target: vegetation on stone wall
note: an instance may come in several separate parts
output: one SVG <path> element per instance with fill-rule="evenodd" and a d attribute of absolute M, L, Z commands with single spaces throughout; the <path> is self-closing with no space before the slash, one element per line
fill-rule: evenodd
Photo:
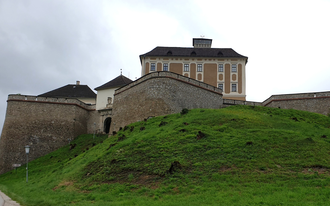
<path fill-rule="evenodd" d="M 115 136 L 93 138 L 93 135 L 80 136 L 69 145 L 29 163 L 29 183 L 25 182 L 25 166 L 0 176 L 0 189 L 17 201 L 25 205 L 223 205 L 296 205 L 327 204 L 330 191 L 330 153 L 330 118 L 323 115 L 301 111 L 262 107 L 242 106 L 233 106 L 222 109 L 194 109 L 183 115 L 179 113 L 171 115 L 153 118 L 123 127 Z"/>

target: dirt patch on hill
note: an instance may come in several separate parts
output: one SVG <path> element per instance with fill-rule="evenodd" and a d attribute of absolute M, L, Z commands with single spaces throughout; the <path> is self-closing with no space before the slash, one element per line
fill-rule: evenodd
<path fill-rule="evenodd" d="M 316 172 L 319 174 L 328 174 L 328 172 L 327 168 L 323 167 L 312 167 L 310 168 L 304 168 L 304 171 L 303 169 L 302 173 L 307 174 L 314 174 Z"/>

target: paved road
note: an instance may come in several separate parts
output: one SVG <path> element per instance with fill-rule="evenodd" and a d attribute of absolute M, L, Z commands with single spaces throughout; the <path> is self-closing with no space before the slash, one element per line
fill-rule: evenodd
<path fill-rule="evenodd" d="M 4 205 L 4 201 L 1 195 L 0 196 L 0 206 L 3 206 Z"/>
<path fill-rule="evenodd" d="M 0 191 L 0 206 L 20 206 L 19 204 L 14 201 L 13 202 L 10 198 Z"/>

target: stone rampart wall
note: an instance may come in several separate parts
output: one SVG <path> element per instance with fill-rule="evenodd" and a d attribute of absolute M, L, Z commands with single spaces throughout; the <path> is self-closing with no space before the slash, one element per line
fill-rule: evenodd
<path fill-rule="evenodd" d="M 26 160 L 26 155 L 24 149 L 25 145 L 31 145 L 29 160 L 35 159 L 59 148 L 67 144 L 76 137 L 81 134 L 86 134 L 91 128 L 88 129 L 89 121 L 92 114 L 90 112 L 95 113 L 91 106 L 80 104 L 80 100 L 70 99 L 44 98 L 32 96 L 14 95 L 9 95 L 7 105 L 6 117 L 3 128 L 0 141 L 0 174 L 13 169 L 11 164 L 25 164 Z"/>
<path fill-rule="evenodd" d="M 273 95 L 267 99 L 263 102 L 253 102 L 236 100 L 224 99 L 223 102 L 223 108 L 231 105 L 243 105 L 260 106 L 273 107 L 285 109 L 293 109 L 312 112 L 321 114 L 326 115 L 330 115 L 330 92 L 314 92 L 312 93 L 303 93 L 291 94 Z"/>
<path fill-rule="evenodd" d="M 113 107 L 113 119 L 110 131 L 116 131 L 120 128 L 137 121 L 140 121 L 151 116 L 158 116 L 181 112 L 182 109 L 186 108 L 190 109 L 197 108 L 220 108 L 222 104 L 222 95 L 219 89 L 191 79 L 169 72 L 153 72 L 130 84 L 116 90 Z"/>
<path fill-rule="evenodd" d="M 12 94 L 8 95 L 8 100 L 6 101 L 16 100 L 36 102 L 40 102 L 58 104 L 67 104 L 76 105 L 90 111 L 95 110 L 95 105 L 88 105 L 81 101 L 77 99 L 73 98 L 58 98 L 46 97 L 42 97 L 27 95 L 23 95 Z"/>
<path fill-rule="evenodd" d="M 330 92 L 317 92 L 313 93 L 307 93 L 291 94 L 277 95 L 273 95 L 269 98 L 263 102 L 263 105 L 269 107 L 274 107 L 286 109 L 293 109 L 306 111 L 323 114 L 324 115 L 329 115 L 330 113 Z"/>
<path fill-rule="evenodd" d="M 303 110 L 328 115 L 330 114 L 330 92 L 303 93 L 297 94 L 274 95 L 263 102 L 254 102 L 226 99 L 222 99 L 221 90 L 217 88 L 196 80 L 173 73 L 169 72 L 152 72 L 129 84 L 116 90 L 112 109 L 101 111 L 95 110 L 95 105 L 87 105 L 77 99 L 63 98 L 50 98 L 22 95 L 9 95 L 8 98 L 6 117 L 0 140 L 0 174 L 13 169 L 11 164 L 25 164 L 26 158 L 24 146 L 31 145 L 30 160 L 40 157 L 63 146 L 80 134 L 92 133 L 95 131 L 103 131 L 104 120 L 108 117 L 112 117 L 110 132 L 119 130 L 119 128 L 134 122 L 143 120 L 149 117 L 165 115 L 179 112 L 184 108 L 192 109 L 195 108 L 220 108 L 231 105 L 247 105 L 256 106 L 279 107 L 285 109 L 292 109 Z"/>
<path fill-rule="evenodd" d="M 163 71 L 158 71 L 160 72 L 153 72 L 146 75 L 131 83 L 120 88 L 116 90 L 115 94 L 117 94 L 128 89 L 144 82 L 149 79 L 157 77 L 169 77 L 180 80 L 189 84 L 192 84 L 196 86 L 204 88 L 209 90 L 214 91 L 218 93 L 222 93 L 222 90 L 218 88 L 207 84 L 203 82 L 198 81 L 191 78 L 180 75 L 175 73 Z"/>
<path fill-rule="evenodd" d="M 310 93 L 305 93 L 287 94 L 273 95 L 267 99 L 263 102 L 263 105 L 267 106 L 270 102 L 277 100 L 287 100 L 292 99 L 290 100 L 297 99 L 308 99 L 321 98 L 325 98 L 330 97 L 330 92 L 312 92 Z"/>

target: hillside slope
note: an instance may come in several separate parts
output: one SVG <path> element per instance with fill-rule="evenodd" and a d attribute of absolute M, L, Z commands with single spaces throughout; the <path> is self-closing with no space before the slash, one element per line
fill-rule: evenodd
<path fill-rule="evenodd" d="M 272 205 L 308 205 L 316 203 L 325 203 L 328 199 L 330 192 L 329 186 L 330 118 L 322 115 L 294 110 L 285 110 L 263 107 L 234 106 L 217 110 L 197 109 L 162 117 L 157 117 L 128 125 L 115 135 L 108 138 L 101 136 L 95 138 L 91 135 L 81 136 L 69 145 L 57 151 L 29 163 L 29 183 L 25 183 L 25 171 L 24 167 L 0 176 L 0 189 L 17 201 L 27 205 L 186 205 L 219 205 L 220 201 L 224 205 L 253 205 L 257 204 Z"/>

